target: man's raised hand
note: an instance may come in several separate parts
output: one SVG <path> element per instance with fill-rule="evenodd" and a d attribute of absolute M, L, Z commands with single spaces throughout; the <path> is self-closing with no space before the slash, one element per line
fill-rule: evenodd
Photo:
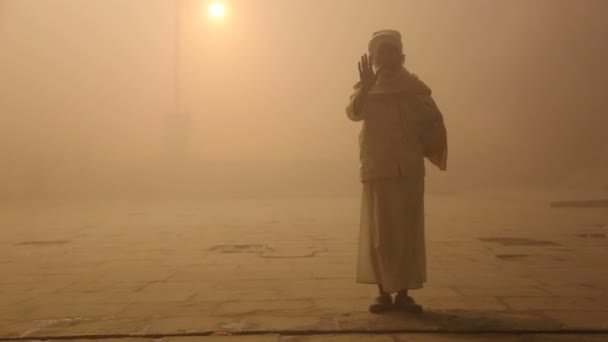
<path fill-rule="evenodd" d="M 362 86 L 362 90 L 368 91 L 372 88 L 376 81 L 377 76 L 373 68 L 373 62 L 369 56 L 365 54 L 361 57 L 361 61 L 358 64 L 358 68 L 360 77 L 360 81 Z"/>

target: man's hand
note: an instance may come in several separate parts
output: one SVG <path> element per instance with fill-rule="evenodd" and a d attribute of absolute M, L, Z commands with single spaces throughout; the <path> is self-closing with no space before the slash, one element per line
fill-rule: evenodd
<path fill-rule="evenodd" d="M 367 92 L 373 87 L 376 82 L 377 76 L 373 68 L 373 61 L 369 58 L 367 54 L 365 54 L 361 57 L 361 61 L 358 64 L 359 75 L 360 75 L 361 88 L 363 92 Z"/>

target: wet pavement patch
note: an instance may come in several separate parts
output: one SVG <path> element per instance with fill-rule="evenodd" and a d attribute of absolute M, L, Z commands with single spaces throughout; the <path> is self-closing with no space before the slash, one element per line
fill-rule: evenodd
<path fill-rule="evenodd" d="M 61 245 L 65 244 L 69 242 L 68 240 L 41 240 L 37 241 L 26 241 L 13 244 L 16 246 L 48 246 Z"/>
<path fill-rule="evenodd" d="M 555 201 L 550 203 L 551 208 L 608 208 L 608 200 L 579 200 L 577 201 Z"/>
<path fill-rule="evenodd" d="M 560 252 L 571 252 L 574 250 L 567 248 L 562 248 L 556 247 L 558 248 L 549 248 L 550 250 Z"/>
<path fill-rule="evenodd" d="M 496 254 L 496 257 L 507 260 L 518 259 L 528 257 L 528 255 L 526 254 Z"/>
<path fill-rule="evenodd" d="M 560 245 L 556 243 L 551 241 L 541 240 L 537 240 L 525 238 L 501 237 L 494 237 L 490 238 L 479 238 L 479 240 L 486 242 L 498 243 L 504 246 L 539 246 Z"/>
<path fill-rule="evenodd" d="M 206 250 L 210 251 L 222 253 L 262 253 L 272 251 L 274 250 L 265 245 L 261 244 L 237 244 L 233 245 L 216 245 Z"/>
<path fill-rule="evenodd" d="M 285 259 L 294 258 L 312 258 L 316 257 L 320 253 L 327 252 L 327 248 L 316 249 L 312 248 L 294 248 L 296 249 L 284 250 L 279 250 L 267 253 L 260 254 L 262 258 L 281 258 Z"/>
<path fill-rule="evenodd" d="M 606 238 L 606 234 L 600 233 L 585 233 L 581 234 L 577 234 L 577 236 L 583 238 L 602 239 Z"/>
<path fill-rule="evenodd" d="M 564 325 L 559 321 L 549 318 L 541 314 L 532 312 L 490 312 L 466 310 L 449 310 L 445 311 L 433 311 L 424 313 L 420 318 L 424 321 L 429 321 L 439 326 L 441 330 L 446 330 L 456 332 L 462 332 L 467 331 L 479 333 L 485 331 L 502 330 L 500 331 L 518 330 L 522 331 L 529 330 L 555 330 L 560 328 Z"/>

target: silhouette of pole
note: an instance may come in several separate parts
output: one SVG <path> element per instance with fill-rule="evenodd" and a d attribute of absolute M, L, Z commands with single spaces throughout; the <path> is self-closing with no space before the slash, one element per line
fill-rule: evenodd
<path fill-rule="evenodd" d="M 169 157 L 174 159 L 174 161 L 184 161 L 190 157 L 190 119 L 187 113 L 184 112 L 183 103 L 182 80 L 182 70 L 183 66 L 182 53 L 182 33 L 183 25 L 182 20 L 183 0 L 174 0 L 174 18 L 173 75 L 174 78 L 173 83 L 173 115 L 169 115 L 167 124 L 168 136 L 168 149 Z"/>
<path fill-rule="evenodd" d="M 175 33 L 174 42 L 174 108 L 176 116 L 179 117 L 181 113 L 181 99 L 180 92 L 181 82 L 180 78 L 181 66 L 181 10 L 181 0 L 175 0 L 174 3 L 175 7 L 174 14 L 174 35 Z"/>

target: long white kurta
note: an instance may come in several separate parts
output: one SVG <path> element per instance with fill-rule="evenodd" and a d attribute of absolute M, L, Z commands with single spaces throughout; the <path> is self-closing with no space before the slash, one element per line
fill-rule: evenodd
<path fill-rule="evenodd" d="M 420 289 L 426 280 L 426 261 L 424 227 L 424 180 L 420 177 L 398 177 L 364 182 L 362 194 L 357 275 L 357 283 L 382 284 L 384 290 L 388 292 L 395 292 L 406 289 Z"/>
<path fill-rule="evenodd" d="M 356 91 L 347 108 L 347 114 L 350 119 L 356 121 L 364 121 L 360 135 L 362 193 L 358 257 L 356 281 L 360 283 L 381 284 L 386 292 L 396 292 L 400 290 L 421 288 L 426 280 L 426 259 L 424 225 L 424 186 L 425 172 L 424 167 L 423 138 L 424 132 L 442 117 L 432 100 L 429 89 L 414 76 L 404 72 L 404 86 L 397 92 L 370 94 L 361 113 L 353 113 L 353 102 L 357 95 Z"/>

